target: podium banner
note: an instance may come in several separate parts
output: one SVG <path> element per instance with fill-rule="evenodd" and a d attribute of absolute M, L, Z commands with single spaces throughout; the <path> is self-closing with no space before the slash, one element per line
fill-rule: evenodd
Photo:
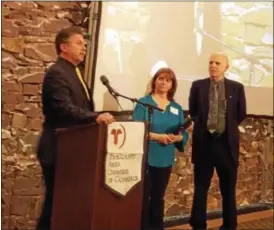
<path fill-rule="evenodd" d="M 105 166 L 105 185 L 111 190 L 116 193 L 120 195 L 125 196 L 137 183 L 141 181 L 142 163 L 144 153 L 145 139 L 145 124 L 142 122 L 115 122 L 107 126 L 107 142 Z"/>

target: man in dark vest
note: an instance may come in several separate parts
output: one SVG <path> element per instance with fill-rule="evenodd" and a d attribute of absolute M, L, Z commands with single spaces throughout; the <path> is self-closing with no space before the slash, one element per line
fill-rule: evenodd
<path fill-rule="evenodd" d="M 223 220 L 223 224 L 220 229 L 236 229 L 237 225 L 236 191 L 237 173 L 239 153 L 239 133 L 238 126 L 244 119 L 246 115 L 246 102 L 244 88 L 242 84 L 225 78 L 225 71 L 229 68 L 228 57 L 222 53 L 215 53 L 210 56 L 208 68 L 210 77 L 205 79 L 194 81 L 191 87 L 189 101 L 189 108 L 190 114 L 194 122 L 192 149 L 192 162 L 194 165 L 194 183 L 195 189 L 190 221 L 190 225 L 195 229 L 206 229 L 207 196 L 213 174 L 215 168 L 218 176 L 220 189 L 222 196 Z"/>
<path fill-rule="evenodd" d="M 86 51 L 84 38 L 81 29 L 77 27 L 69 27 L 61 30 L 57 35 L 55 40 L 55 44 L 58 57 L 56 63 L 51 66 L 46 73 L 44 78 L 42 90 L 42 97 L 43 111 L 45 119 L 42 134 L 38 146 L 37 155 L 41 166 L 46 187 L 45 199 L 42 211 L 41 216 L 38 222 L 37 229 L 50 229 L 50 223 L 52 210 L 52 206 L 54 186 L 55 171 L 56 151 L 56 140 L 55 131 L 59 128 L 67 128 L 72 126 L 94 122 L 99 123 L 109 124 L 115 120 L 112 115 L 108 113 L 94 113 L 94 106 L 91 92 L 89 89 L 82 76 L 78 66 L 84 59 Z"/>

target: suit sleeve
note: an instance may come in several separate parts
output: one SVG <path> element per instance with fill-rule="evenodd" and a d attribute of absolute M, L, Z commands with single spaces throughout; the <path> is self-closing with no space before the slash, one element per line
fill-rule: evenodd
<path fill-rule="evenodd" d="M 94 121 L 97 115 L 97 113 L 86 110 L 74 105 L 71 99 L 70 95 L 70 91 L 66 80 L 59 71 L 55 70 L 50 70 L 46 75 L 44 80 L 43 89 L 43 94 L 45 95 L 45 99 L 51 111 L 51 113 L 58 117 L 65 119 L 70 119 L 78 123 L 88 123 Z"/>
<path fill-rule="evenodd" d="M 195 121 L 195 117 L 197 116 L 198 112 L 198 103 L 197 105 L 198 99 L 198 93 L 197 84 L 194 82 L 193 82 L 190 90 L 189 103 L 189 112 L 192 119 L 193 120 Z"/>
<path fill-rule="evenodd" d="M 239 89 L 238 107 L 238 124 L 239 124 L 245 119 L 246 115 L 246 99 L 245 94 L 244 87 L 242 84 Z"/>
<path fill-rule="evenodd" d="M 177 142 L 175 143 L 175 147 L 176 147 L 178 151 L 183 152 L 184 152 L 184 148 L 189 138 L 189 136 L 188 132 L 187 132 L 184 130 L 183 129 L 181 133 L 183 137 L 183 140 L 181 142 Z M 182 125 L 184 122 L 184 114 L 182 109 L 180 109 L 179 112 L 180 125 Z"/>

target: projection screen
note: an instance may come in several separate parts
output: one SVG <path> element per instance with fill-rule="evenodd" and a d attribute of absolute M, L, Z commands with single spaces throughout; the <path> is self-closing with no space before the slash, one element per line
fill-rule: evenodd
<path fill-rule="evenodd" d="M 226 74 L 226 77 L 243 83 L 245 87 L 248 114 L 265 115 L 273 115 L 273 2 L 131 2 L 103 2 L 94 86 L 94 99 L 97 110 L 121 110 L 114 101 L 100 81 L 100 75 L 106 75 L 112 87 L 120 93 L 129 97 L 138 98 L 144 96 L 148 89 L 149 82 L 156 71 L 161 67 L 168 66 L 175 71 L 178 82 L 178 88 L 175 98 L 177 102 L 181 104 L 184 110 L 188 110 L 188 100 L 191 83 L 195 80 L 208 77 L 208 57 L 211 52 L 222 51 L 228 54 L 230 61 L 230 67 Z M 134 106 L 131 101 L 119 99 L 123 110 L 132 110 Z"/>

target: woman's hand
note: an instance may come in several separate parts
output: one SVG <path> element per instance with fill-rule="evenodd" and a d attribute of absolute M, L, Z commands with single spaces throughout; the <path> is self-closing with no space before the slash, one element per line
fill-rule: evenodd
<path fill-rule="evenodd" d="M 166 145 L 171 143 L 169 142 L 173 141 L 171 140 L 169 135 L 167 134 L 159 134 L 158 141 L 160 143 Z"/>
<path fill-rule="evenodd" d="M 168 134 L 169 139 L 169 143 L 167 144 L 172 144 L 176 142 L 180 142 L 184 139 L 183 138 L 182 134 L 178 134 L 176 135 L 172 134 Z"/>
<path fill-rule="evenodd" d="M 150 140 L 154 140 L 164 145 L 172 144 L 176 142 L 179 142 L 183 140 L 183 136 L 180 134 L 176 135 L 172 134 L 164 134 L 154 133 L 150 132 L 149 135 Z"/>

